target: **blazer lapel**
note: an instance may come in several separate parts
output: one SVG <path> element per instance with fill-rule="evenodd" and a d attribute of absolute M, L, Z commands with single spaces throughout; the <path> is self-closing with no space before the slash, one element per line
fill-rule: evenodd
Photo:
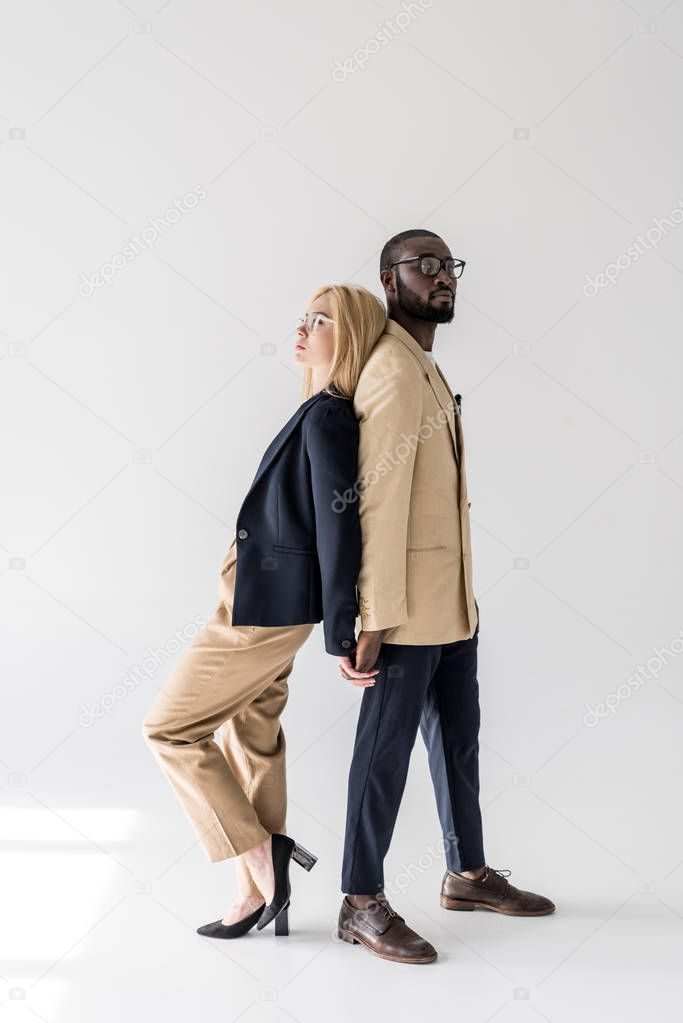
<path fill-rule="evenodd" d="M 463 445 L 462 422 L 458 405 L 447 381 L 443 375 L 439 367 L 434 366 L 449 396 L 448 406 L 452 408 L 453 414 L 452 434 L 456 456 L 456 460 L 460 463 L 463 450 Z"/>
<path fill-rule="evenodd" d="M 413 354 L 421 366 L 437 401 L 447 417 L 456 463 L 460 464 L 460 452 L 462 448 L 462 437 L 460 431 L 459 413 L 454 397 L 447 382 L 438 368 L 426 355 L 420 344 L 397 322 L 389 318 L 385 330 L 404 344 Z"/>
<path fill-rule="evenodd" d="M 306 412 L 322 397 L 324 392 L 318 392 L 302 403 L 296 411 L 272 441 L 266 450 L 259 465 L 251 485 L 252 489 L 268 469 Z"/>

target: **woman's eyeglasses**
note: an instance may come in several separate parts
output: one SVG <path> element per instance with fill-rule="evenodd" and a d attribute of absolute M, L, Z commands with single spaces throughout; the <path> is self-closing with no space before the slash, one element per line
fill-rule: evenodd
<path fill-rule="evenodd" d="M 313 333 L 326 323 L 334 324 L 336 321 L 320 313 L 314 313 L 297 317 L 296 326 L 296 330 L 304 329 L 309 333 Z"/>

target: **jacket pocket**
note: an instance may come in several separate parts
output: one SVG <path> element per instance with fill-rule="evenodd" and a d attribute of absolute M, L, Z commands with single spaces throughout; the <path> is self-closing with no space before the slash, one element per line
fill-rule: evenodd
<path fill-rule="evenodd" d="M 308 525 L 304 520 L 304 512 L 287 495 L 283 485 L 279 484 L 277 488 L 277 507 L 276 512 L 277 534 L 274 549 L 287 553 L 312 553 L 312 540 L 311 531 Z"/>
<path fill-rule="evenodd" d="M 444 544 L 440 545 L 430 546 L 412 546 L 406 548 L 407 551 L 413 553 L 417 553 L 433 551 L 446 550 L 447 546 Z"/>
<path fill-rule="evenodd" d="M 455 516 L 452 520 L 440 516 L 418 513 L 409 517 L 406 550 L 416 552 L 448 549 L 449 532 L 454 530 Z"/>

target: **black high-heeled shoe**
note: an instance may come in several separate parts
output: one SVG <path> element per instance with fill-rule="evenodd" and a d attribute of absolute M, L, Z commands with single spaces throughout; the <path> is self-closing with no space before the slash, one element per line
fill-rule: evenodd
<path fill-rule="evenodd" d="M 198 934 L 205 936 L 224 939 L 237 938 L 243 936 L 257 924 L 262 914 L 264 906 L 260 906 L 254 912 L 243 919 L 231 925 L 224 925 L 221 919 L 202 926 L 197 929 Z"/>
<path fill-rule="evenodd" d="M 289 933 L 288 922 L 288 910 L 290 903 L 291 888 L 289 878 L 289 866 L 292 859 L 309 872 L 317 861 L 317 857 L 285 835 L 276 833 L 272 835 L 272 856 L 275 884 L 273 901 L 265 907 L 256 926 L 259 931 L 274 919 L 276 921 L 275 934 L 285 936 Z"/>

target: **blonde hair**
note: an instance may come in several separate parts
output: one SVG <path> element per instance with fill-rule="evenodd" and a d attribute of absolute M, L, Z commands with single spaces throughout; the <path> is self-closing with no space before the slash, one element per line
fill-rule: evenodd
<path fill-rule="evenodd" d="M 330 370 L 320 390 L 348 398 L 353 397 L 362 370 L 373 347 L 384 331 L 387 315 L 384 305 L 373 293 L 359 285 L 341 284 L 321 286 L 314 294 L 313 302 L 324 295 L 329 295 L 332 309 L 334 347 Z M 302 402 L 313 395 L 311 367 L 305 367 L 303 381 Z"/>

